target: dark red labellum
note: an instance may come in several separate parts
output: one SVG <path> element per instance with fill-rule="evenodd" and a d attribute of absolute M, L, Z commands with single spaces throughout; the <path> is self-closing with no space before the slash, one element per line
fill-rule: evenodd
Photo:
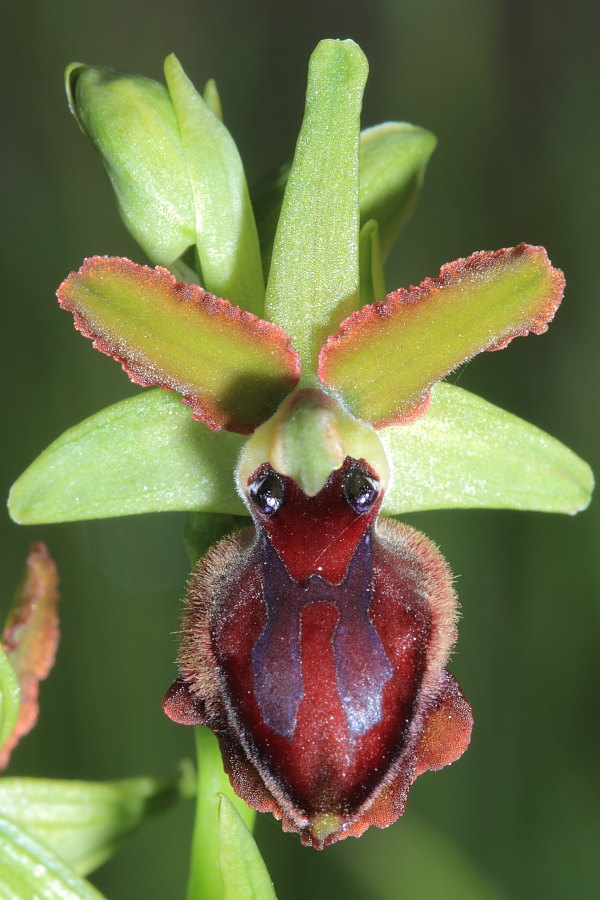
<path fill-rule="evenodd" d="M 298 831 L 304 844 L 320 848 L 348 835 L 359 836 L 369 825 L 388 826 L 402 814 L 410 785 L 420 772 L 448 764 L 461 755 L 470 739 L 471 711 L 457 684 L 444 669 L 455 635 L 455 598 L 447 565 L 435 547 L 420 532 L 390 520 L 375 521 L 382 498 L 375 476 L 364 462 L 347 458 L 317 496 L 307 498 L 292 479 L 276 475 L 265 465 L 253 475 L 250 491 L 270 478 L 265 494 L 276 497 L 275 505 L 261 496 L 253 509 L 257 531 L 247 529 L 222 541 L 199 563 L 187 597 L 180 661 L 180 676 L 165 698 L 165 712 L 178 722 L 207 724 L 217 733 L 235 790 L 252 806 L 282 818 L 284 829 Z"/>

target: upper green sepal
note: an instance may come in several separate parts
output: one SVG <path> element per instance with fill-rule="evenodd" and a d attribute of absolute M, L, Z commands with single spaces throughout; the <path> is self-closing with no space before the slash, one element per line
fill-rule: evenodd
<path fill-rule="evenodd" d="M 393 242 L 409 218 L 414 208 L 424 177 L 427 164 L 436 144 L 436 137 L 425 129 L 407 123 L 387 122 L 361 131 L 359 142 L 359 208 L 361 229 L 372 219 L 376 222 L 380 232 L 383 261 L 387 256 Z M 265 275 L 269 272 L 274 239 L 290 169 L 290 164 L 284 164 L 264 178 L 253 191 L 253 202 L 259 235 Z"/>
<path fill-rule="evenodd" d="M 338 333 L 330 337 L 320 352 L 318 375 L 323 384 L 338 395 L 352 414 L 369 422 L 378 428 L 411 421 L 427 410 L 430 386 L 482 350 L 502 349 L 515 337 L 545 332 L 562 298 L 564 287 L 563 273 L 552 267 L 543 248 L 522 244 L 516 247 L 492 252 L 480 252 L 442 267 L 439 277 L 426 280 L 409 290 L 400 289 L 388 295 L 386 300 L 366 306 L 343 322 Z"/>
<path fill-rule="evenodd" d="M 85 261 L 80 270 L 68 276 L 57 292 L 60 305 L 73 313 L 76 327 L 86 336 L 93 339 L 95 348 L 119 361 L 132 381 L 145 386 L 159 386 L 178 391 L 193 410 L 194 416 L 212 428 L 250 433 L 273 413 L 281 401 L 297 383 L 300 372 L 299 359 L 287 336 L 280 328 L 204 291 L 198 286 L 180 282 L 164 268 L 151 269 L 120 258 L 95 257 Z"/>
<path fill-rule="evenodd" d="M 293 162 L 287 184 L 275 239 L 265 301 L 266 317 L 286 330 L 302 360 L 303 377 L 315 374 L 318 351 L 324 339 L 359 303 L 359 276 L 358 253 L 359 216 L 358 194 L 359 188 L 358 147 L 362 99 L 368 68 L 364 54 L 353 41 L 327 41 L 318 45 L 310 59 L 305 112 Z"/>
<path fill-rule="evenodd" d="M 196 239 L 194 199 L 191 187 L 185 153 L 180 138 L 178 122 L 165 86 L 149 78 L 121 73 L 114 70 L 73 63 L 65 70 L 66 88 L 71 110 L 99 153 L 112 183 L 121 215 L 127 228 L 155 264 L 172 265 Z"/>
<path fill-rule="evenodd" d="M 593 475 L 588 465 L 564 445 L 538 428 L 471 393 L 452 385 L 441 383 L 432 390 L 431 404 L 426 414 L 413 423 L 381 429 L 378 434 L 387 452 L 392 470 L 392 478 L 384 499 L 382 511 L 389 515 L 432 509 L 457 508 L 500 508 L 574 514 L 588 506 L 594 484 Z"/>

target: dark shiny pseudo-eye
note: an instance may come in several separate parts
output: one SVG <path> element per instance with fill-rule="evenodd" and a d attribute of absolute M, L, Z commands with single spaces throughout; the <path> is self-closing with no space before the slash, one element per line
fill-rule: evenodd
<path fill-rule="evenodd" d="M 345 478 L 343 488 L 346 499 L 351 508 L 358 514 L 362 514 L 371 510 L 377 499 L 380 491 L 378 480 L 368 475 L 360 464 L 352 467 Z"/>
<path fill-rule="evenodd" d="M 277 513 L 284 501 L 285 491 L 282 479 L 272 468 L 264 465 L 262 473 L 255 477 L 249 486 L 248 493 L 251 500 L 256 509 L 265 515 L 270 516 Z"/>
<path fill-rule="evenodd" d="M 440 768 L 458 758 L 469 743 L 472 722 L 470 706 L 445 666 L 456 637 L 456 601 L 448 568 L 434 545 L 413 528 L 377 517 L 383 497 L 375 474 L 365 461 L 347 458 L 315 496 L 307 496 L 292 478 L 279 475 L 265 464 L 250 476 L 246 495 L 256 525 L 222 540 L 198 564 L 186 599 L 178 678 L 165 697 L 164 709 L 173 720 L 186 724 L 206 724 L 216 732 L 234 790 L 257 810 L 273 812 L 287 830 L 299 832 L 303 843 L 320 849 L 346 836 L 358 836 L 371 825 L 385 827 L 402 815 L 411 783 L 423 771 Z"/>

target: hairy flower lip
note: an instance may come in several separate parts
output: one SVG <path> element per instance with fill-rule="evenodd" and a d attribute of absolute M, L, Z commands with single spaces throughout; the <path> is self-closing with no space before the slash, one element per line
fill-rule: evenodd
<path fill-rule="evenodd" d="M 468 743 L 471 726 L 470 708 L 444 667 L 456 636 L 455 598 L 446 564 L 431 542 L 414 530 L 385 518 L 369 531 L 376 557 L 365 569 L 370 591 L 361 602 L 369 619 L 356 618 L 361 578 L 348 570 L 347 586 L 315 580 L 296 581 L 290 567 L 277 573 L 276 560 L 265 555 L 263 526 L 225 538 L 200 562 L 190 585 L 182 631 L 180 677 L 165 698 L 165 712 L 177 722 L 206 724 L 217 733 L 234 789 L 255 808 L 273 813 L 308 846 L 323 848 L 346 836 L 357 836 L 372 824 L 383 828 L 401 815 L 411 783 L 420 771 L 438 768 L 458 758 Z M 278 662 L 284 634 L 303 636 Z M 363 540 L 356 535 L 349 539 L 355 562 Z M 343 469 L 331 476 L 342 497 Z M 368 681 L 362 685 L 360 653 L 367 664 Z M 268 660 L 268 682 L 261 682 L 262 660 Z M 378 690 L 383 704 L 379 713 L 372 704 Z M 276 531 L 266 546 L 277 546 L 281 537 Z M 303 498 L 307 511 L 319 498 Z M 392 661 L 393 675 L 386 674 L 386 660 Z M 441 703 L 442 715 L 433 715 Z M 297 697 L 291 714 L 291 697 Z"/>

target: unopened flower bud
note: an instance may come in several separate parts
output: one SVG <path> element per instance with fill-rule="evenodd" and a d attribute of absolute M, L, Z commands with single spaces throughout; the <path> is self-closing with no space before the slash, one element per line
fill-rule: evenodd
<path fill-rule="evenodd" d="M 108 68 L 97 68 L 74 63 L 66 70 L 66 87 L 71 109 L 82 129 L 90 138 L 100 155 L 109 175 L 125 225 L 153 262 L 169 266 L 195 241 L 195 216 L 193 198 L 184 152 L 181 144 L 176 117 L 166 88 L 158 82 L 144 77 L 124 74 Z"/>

